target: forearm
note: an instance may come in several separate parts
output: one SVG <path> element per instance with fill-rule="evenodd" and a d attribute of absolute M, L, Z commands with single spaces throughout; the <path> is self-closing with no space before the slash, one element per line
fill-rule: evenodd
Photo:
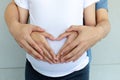
<path fill-rule="evenodd" d="M 105 20 L 101 22 L 96 25 L 97 29 L 98 27 L 99 34 L 100 35 L 98 35 L 100 39 L 101 39 L 105 38 L 110 31 L 110 24 L 108 20 Z"/>
<path fill-rule="evenodd" d="M 97 23 L 96 27 L 98 28 L 99 35 L 98 35 L 100 39 L 102 39 L 107 36 L 107 35 L 110 31 L 110 23 L 108 17 L 108 12 L 104 9 L 100 9 L 102 10 L 98 10 L 97 13 Z"/>
<path fill-rule="evenodd" d="M 11 32 L 11 29 L 16 27 L 17 24 L 19 24 L 19 16 L 17 7 L 13 1 L 7 6 L 5 13 L 5 19 L 9 29 Z"/>

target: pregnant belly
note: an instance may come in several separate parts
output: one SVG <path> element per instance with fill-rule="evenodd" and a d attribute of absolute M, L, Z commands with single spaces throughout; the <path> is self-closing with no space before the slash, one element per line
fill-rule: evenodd
<path fill-rule="evenodd" d="M 33 68 L 40 73 L 41 73 L 48 76 L 56 76 L 65 75 L 71 73 L 79 68 L 79 70 L 84 67 L 87 63 L 89 61 L 85 61 L 88 60 L 86 56 L 86 51 L 79 59 L 74 62 L 63 63 L 55 64 L 50 64 L 47 62 L 42 61 L 38 60 L 37 60 L 28 54 L 27 53 L 27 58 L 30 62 L 31 63 Z"/>
<path fill-rule="evenodd" d="M 48 39 L 47 38 L 48 43 L 52 49 L 55 53 L 56 54 L 57 54 L 64 44 L 67 38 L 65 38 L 59 41 L 52 41 Z"/>

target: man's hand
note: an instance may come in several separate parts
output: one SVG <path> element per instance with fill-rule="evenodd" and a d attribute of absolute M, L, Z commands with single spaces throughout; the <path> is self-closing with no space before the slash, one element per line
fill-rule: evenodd
<path fill-rule="evenodd" d="M 56 63 L 55 59 L 56 57 L 55 53 L 53 51 L 49 45 L 46 38 L 51 39 L 49 40 L 54 40 L 53 36 L 50 34 L 46 32 L 32 32 L 31 36 L 32 38 L 38 46 L 42 49 L 43 53 L 40 53 L 40 55 L 41 55 L 43 59 L 41 60 L 51 63 Z"/>
<path fill-rule="evenodd" d="M 63 38 L 67 37 L 67 39 L 63 46 L 62 47 L 59 51 L 57 55 L 58 62 L 63 62 L 60 60 L 62 60 L 61 56 L 63 55 L 61 53 L 64 49 L 65 48 L 68 46 L 69 46 L 69 44 L 73 42 L 76 38 L 78 35 L 79 34 L 75 31 L 71 31 L 73 32 L 66 32 L 60 35 L 56 40 L 58 40 L 58 41 L 63 39 Z"/>
<path fill-rule="evenodd" d="M 59 56 L 61 60 L 61 62 L 66 62 L 75 61 L 80 57 L 81 57 L 84 52 L 90 48 L 95 44 L 98 42 L 99 38 L 98 33 L 99 35 L 99 31 L 97 27 L 85 26 L 74 26 L 76 25 L 72 26 L 67 30 L 66 31 L 66 32 L 61 35 L 60 36 L 58 39 L 59 40 L 65 37 L 68 37 L 68 39 L 65 44 L 61 49 L 58 54 L 58 58 Z M 73 33 L 73 32 L 77 32 L 77 34 L 74 33 L 74 34 Z M 71 34 L 69 34 L 67 33 L 71 32 Z M 71 36 L 74 35 L 76 36 Z M 72 38 L 69 38 L 70 37 Z"/>

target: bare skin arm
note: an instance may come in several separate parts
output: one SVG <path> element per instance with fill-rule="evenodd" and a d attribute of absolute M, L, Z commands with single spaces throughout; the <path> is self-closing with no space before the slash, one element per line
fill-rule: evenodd
<path fill-rule="evenodd" d="M 110 24 L 108 15 L 108 11 L 105 9 L 100 9 L 96 11 L 97 17 L 97 23 L 96 28 L 98 28 L 99 34 L 98 33 L 99 39 L 99 40 L 103 39 L 107 36 L 110 31 Z"/>
<path fill-rule="evenodd" d="M 70 33 L 69 35 L 68 32 L 77 32 L 77 36 L 73 38 L 75 39 L 70 41 L 70 39 L 68 43 L 67 41 L 64 46 L 62 47 L 65 47 L 61 49 L 58 55 L 59 57 L 60 55 L 61 62 L 68 62 L 77 60 L 87 49 L 86 50 L 87 45 L 86 47 L 88 40 L 89 42 L 91 38 L 92 41 L 92 37 L 94 34 L 97 35 L 94 33 L 92 33 L 91 29 L 92 31 L 91 27 L 94 27 L 96 25 L 95 10 L 95 6 L 94 4 L 86 8 L 85 9 L 84 14 L 85 24 L 86 26 L 75 25 L 72 25 L 66 32 L 59 36 L 58 40 L 60 40 L 65 37 L 67 36 L 68 38 L 68 34 L 70 37 Z M 87 28 L 85 27 L 88 26 L 90 27 Z M 88 39 L 88 35 L 89 33 L 89 37 Z M 86 31 L 83 31 L 84 30 Z"/>
<path fill-rule="evenodd" d="M 80 48 L 81 50 L 81 54 L 85 51 L 92 47 L 93 46 L 102 39 L 105 38 L 110 31 L 110 25 L 108 17 L 108 13 L 106 9 L 100 9 L 96 11 L 96 16 L 97 14 L 96 19 L 97 17 L 96 22 L 97 22 L 96 26 L 92 27 L 88 26 L 85 26 L 80 28 L 76 28 L 72 27 L 74 28 L 70 28 L 66 31 L 68 32 L 66 33 L 65 33 L 61 36 L 65 37 L 67 33 L 72 31 L 76 30 L 77 31 L 81 30 L 81 34 L 79 34 L 80 38 L 81 39 L 85 39 L 82 41 L 76 41 L 76 44 L 82 43 L 80 44 L 82 45 L 78 45 L 80 46 L 78 47 L 87 46 L 81 49 L 82 48 Z M 65 44 L 65 46 L 63 46 L 62 48 L 63 51 L 67 51 L 69 52 L 73 47 L 70 46 L 72 42 L 73 43 L 74 45 L 75 41 L 74 44 L 73 42 L 76 37 L 72 36 L 71 35 L 71 39 L 68 40 Z M 63 48 L 64 47 L 66 46 L 67 44 L 66 50 L 64 49 L 66 48 Z M 63 62 L 67 61 L 65 60 L 61 61 Z"/>
<path fill-rule="evenodd" d="M 18 10 L 15 4 L 14 5 L 14 1 L 12 0 L 11 3 L 10 2 L 6 9 L 5 14 L 5 19 L 7 24 L 10 31 L 11 33 L 11 28 L 16 27 L 17 23 L 18 25 L 19 19 Z M 13 10 L 15 11 L 12 11 Z"/>
<path fill-rule="evenodd" d="M 102 39 L 109 33 L 110 29 L 110 24 L 108 18 L 108 14 L 106 9 L 100 9 L 96 11 L 97 17 L 97 25 L 95 27 L 83 26 L 85 27 L 80 29 L 82 34 L 81 33 L 81 38 L 83 38 L 84 40 L 84 42 L 81 42 L 81 44 L 86 44 L 87 47 L 83 50 L 86 50 L 90 48 L 94 45 L 99 41 Z M 18 23 L 19 19 L 17 8 L 15 4 L 13 3 L 15 2 L 13 2 L 9 4 L 6 10 L 5 17 L 6 17 L 6 21 L 8 25 L 8 27 L 11 33 L 18 43 L 19 45 L 23 45 L 25 44 L 20 42 L 23 41 L 21 40 L 29 42 L 30 45 L 32 43 L 30 43 L 31 41 L 23 36 L 27 35 L 25 36 L 29 36 L 31 35 L 27 33 L 27 34 L 24 32 L 28 31 L 26 32 L 31 31 L 29 32 L 34 31 L 34 32 L 37 31 L 38 34 L 39 32 L 38 33 L 39 29 L 37 27 L 35 30 L 35 25 L 34 27 L 29 25 L 30 26 L 26 25 L 21 25 L 20 27 L 19 21 Z M 70 44 L 70 43 L 74 41 L 74 38 L 75 40 L 77 35 L 79 35 L 75 32 L 74 32 L 70 29 L 69 28 L 66 34 L 65 32 L 66 37 L 68 37 L 68 38 L 65 44 L 62 48 L 63 50 L 65 46 L 66 48 L 66 44 L 67 45 L 70 47 L 67 47 L 67 50 L 71 50 L 71 48 L 73 48 L 69 46 Z M 14 32 L 16 31 L 14 30 L 18 30 L 16 29 L 21 27 L 22 26 L 26 26 L 26 29 L 21 29 L 24 31 L 22 32 L 18 29 L 19 31 Z M 29 49 L 27 50 L 31 52 L 31 50 Z M 22 37 L 19 36 L 19 37 L 16 36 L 21 35 Z M 76 43 L 80 43 L 79 42 L 80 41 L 76 42 Z M 85 39 L 84 38 L 84 37 L 88 37 Z M 38 58 L 38 56 L 34 57 L 37 58 Z M 38 43 L 40 42 L 35 41 Z M 75 29 L 73 28 L 72 28 L 73 30 Z M 91 35 L 92 33 L 94 35 Z M 91 34 L 89 34 L 90 32 Z M 69 33 L 69 37 L 68 35 Z M 25 48 L 24 46 L 23 48 Z M 17 26 L 19 27 L 16 27 Z M 85 35 L 86 34 L 88 35 Z"/>
<path fill-rule="evenodd" d="M 31 34 L 35 34 L 38 35 L 35 33 L 31 33 L 34 32 L 45 32 L 44 29 L 43 29 L 39 27 L 34 25 L 26 24 L 28 16 L 28 12 L 27 10 L 23 10 L 20 12 L 17 10 L 21 8 L 19 8 L 15 5 L 14 0 L 12 0 L 12 2 L 8 5 L 6 9 L 5 16 L 6 22 L 8 26 L 8 28 L 10 31 L 10 32 L 15 39 L 18 44 L 31 55 L 35 58 L 38 59 L 42 59 L 43 61 L 43 59 L 39 53 L 42 53 L 42 51 L 40 47 L 39 47 L 37 43 L 36 45 L 36 40 L 35 42 L 31 36 Z M 44 36 L 48 37 L 52 39 L 54 38 L 50 35 L 46 33 L 44 33 Z M 47 45 L 46 43 L 46 47 L 50 50 Z M 24 12 L 24 15 L 22 16 L 19 14 L 23 14 Z"/>
<path fill-rule="evenodd" d="M 41 50 L 33 41 L 30 37 L 30 33 L 33 31 L 43 31 L 43 30 L 37 27 L 33 27 L 32 25 L 27 26 L 29 25 L 22 24 L 18 21 L 20 21 L 18 9 L 14 2 L 14 0 L 10 1 L 12 2 L 7 6 L 5 13 L 5 19 L 8 26 L 8 28 L 10 32 L 16 41 L 20 46 L 26 50 L 28 50 L 26 51 L 31 53 L 34 52 L 34 51 L 32 47 L 29 45 L 34 45 L 36 50 L 39 50 L 37 51 L 41 52 Z M 34 56 L 37 58 L 42 58 L 36 54 Z M 27 39 L 26 37 L 27 35 Z"/>

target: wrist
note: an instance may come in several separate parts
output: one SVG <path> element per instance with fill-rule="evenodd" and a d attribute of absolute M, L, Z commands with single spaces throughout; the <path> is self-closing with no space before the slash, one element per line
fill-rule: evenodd
<path fill-rule="evenodd" d="M 11 30 L 19 26 L 21 24 L 17 21 L 13 21 L 9 26 L 10 31 Z"/>
<path fill-rule="evenodd" d="M 20 23 L 17 21 L 13 21 L 10 25 L 9 27 L 9 31 L 12 33 L 16 31 L 17 31 L 18 27 L 19 29 Z"/>

